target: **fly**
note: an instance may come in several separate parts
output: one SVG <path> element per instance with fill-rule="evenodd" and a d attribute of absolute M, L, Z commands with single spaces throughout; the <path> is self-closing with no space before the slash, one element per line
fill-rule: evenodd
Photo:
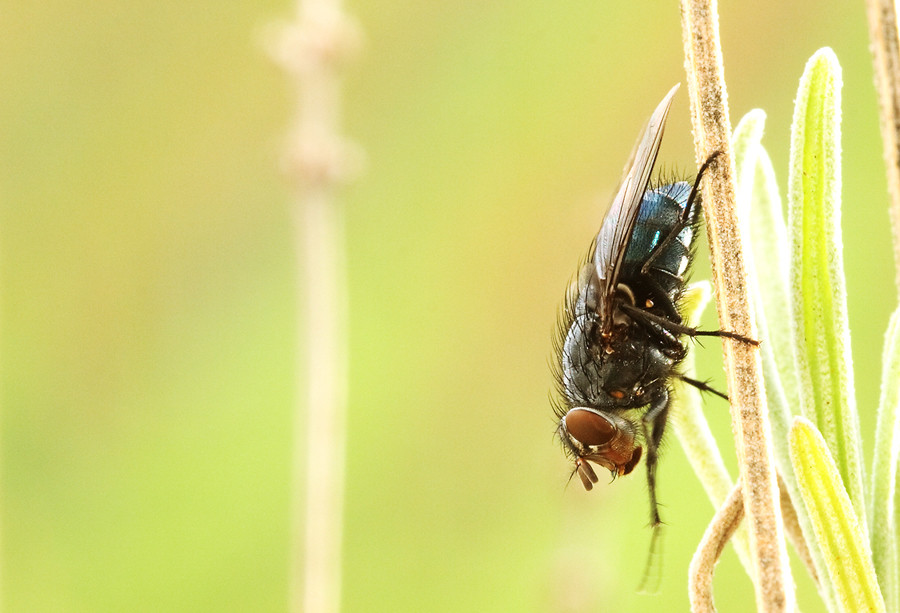
<path fill-rule="evenodd" d="M 599 481 L 592 464 L 609 470 L 613 478 L 630 474 L 641 460 L 645 461 L 650 502 L 650 516 L 655 538 L 661 522 L 656 494 L 656 472 L 659 448 L 666 426 L 670 403 L 669 381 L 679 379 L 702 390 L 728 397 L 680 373 L 677 367 L 688 351 L 682 337 L 716 336 L 757 344 L 754 340 L 726 331 L 703 331 L 684 325 L 678 307 L 688 279 L 701 217 L 699 189 L 702 178 L 718 154 L 711 155 L 701 167 L 693 184 L 682 181 L 653 188 L 649 185 L 676 85 L 657 106 L 636 146 L 621 185 L 593 243 L 588 256 L 566 298 L 557 337 L 555 362 L 560 400 L 555 408 L 559 420 L 557 433 L 586 491 Z"/>

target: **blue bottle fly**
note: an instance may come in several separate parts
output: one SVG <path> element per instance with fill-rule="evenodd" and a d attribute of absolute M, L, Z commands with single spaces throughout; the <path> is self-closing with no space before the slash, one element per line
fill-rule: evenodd
<path fill-rule="evenodd" d="M 757 342 L 727 331 L 702 331 L 683 325 L 678 306 L 688 279 L 700 218 L 699 186 L 705 172 L 717 160 L 717 153 L 707 158 L 693 183 L 677 182 L 653 188 L 649 185 L 676 85 L 658 105 L 636 147 L 622 183 L 592 245 L 588 257 L 566 298 L 560 321 L 555 364 L 559 391 L 556 413 L 559 420 L 557 431 L 565 452 L 574 460 L 574 472 L 589 491 L 598 480 L 592 464 L 608 469 L 614 477 L 630 474 L 644 456 L 650 497 L 650 521 L 655 530 L 661 523 L 656 495 L 656 470 L 659 446 L 665 430 L 670 400 L 669 381 L 676 379 L 723 396 L 704 383 L 684 376 L 677 367 L 688 351 L 682 337 L 717 336 L 753 343 Z"/>

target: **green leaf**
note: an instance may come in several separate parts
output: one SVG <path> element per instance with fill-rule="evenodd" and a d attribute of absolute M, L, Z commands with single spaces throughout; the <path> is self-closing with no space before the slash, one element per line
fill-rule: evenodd
<path fill-rule="evenodd" d="M 770 384 L 783 388 L 775 395 L 784 396 L 788 413 L 799 404 L 796 382 L 796 367 L 794 359 L 793 329 L 791 323 L 791 302 L 789 286 L 790 266 L 790 249 L 779 190 L 771 160 L 761 143 L 766 115 L 761 109 L 750 111 L 739 123 L 733 136 L 736 158 L 739 213 L 751 240 L 752 276 L 755 287 L 757 323 L 764 328 L 760 333 L 765 340 L 763 351 L 769 353 L 778 369 L 766 374 L 767 392 Z M 766 272 L 762 275 L 756 274 L 759 269 Z"/>
<path fill-rule="evenodd" d="M 892 611 L 900 610 L 900 586 L 898 582 L 898 554 L 896 534 L 895 491 L 898 458 L 900 454 L 900 308 L 892 315 L 886 336 L 883 358 L 882 388 L 877 421 L 869 505 L 871 525 L 871 545 L 874 564 L 888 609 Z"/>
<path fill-rule="evenodd" d="M 791 156 L 788 195 L 788 215 L 791 240 L 791 285 L 795 351 L 800 404 L 804 415 L 817 425 L 831 451 L 865 533 L 864 467 L 861 460 L 861 445 L 853 382 L 840 223 L 841 174 L 840 121 L 841 69 L 833 52 L 827 48 L 817 51 L 807 64 L 798 90 L 791 133 Z"/>
<path fill-rule="evenodd" d="M 805 509 L 791 464 L 788 439 L 794 409 L 798 406 L 797 377 L 793 351 L 789 281 L 789 246 L 780 196 L 771 161 L 761 143 L 766 117 L 763 110 L 751 111 L 739 121 L 732 139 L 736 162 L 738 212 L 745 229 L 743 234 L 750 237 L 750 248 L 745 254 L 759 337 L 763 341 L 760 347 L 776 464 L 792 502 L 817 576 L 828 579 L 825 561 L 815 542 L 811 521 Z M 834 590 L 829 581 L 819 580 L 819 592 L 829 611 L 836 611 Z"/>
<path fill-rule="evenodd" d="M 810 421 L 802 417 L 795 417 L 789 436 L 790 455 L 804 504 L 811 519 L 813 528 L 839 602 L 844 611 L 882 612 L 886 610 L 879 587 L 867 541 L 859 518 L 843 484 L 839 471 L 821 434 Z"/>
<path fill-rule="evenodd" d="M 670 423 L 685 452 L 694 471 L 697 475 L 715 509 L 721 505 L 732 489 L 733 483 L 702 410 L 702 401 L 700 393 L 696 388 L 676 379 L 672 384 L 672 402 L 670 412 Z M 697 327 L 701 315 L 711 298 L 710 282 L 700 281 L 688 287 L 679 304 L 686 325 Z M 732 540 L 739 558 L 747 573 L 753 578 L 748 534 L 746 528 L 740 528 Z M 686 376 L 696 378 L 694 352 L 693 345 L 689 345 L 688 353 L 679 368 Z"/>
<path fill-rule="evenodd" d="M 796 383 L 796 369 L 793 358 L 792 329 L 790 325 L 789 264 L 789 250 L 780 197 L 771 162 L 761 142 L 765 124 L 765 113 L 757 108 L 743 117 L 734 132 L 733 139 L 737 173 L 738 212 L 744 229 L 743 236 L 750 236 L 750 248 L 746 252 L 746 260 L 754 302 L 757 327 L 760 336 L 767 396 L 777 440 L 782 446 L 781 453 L 776 453 L 782 473 L 790 464 L 787 451 L 787 435 L 793 410 L 797 406 Z M 791 383 L 792 398 L 786 393 L 783 379 Z"/>
<path fill-rule="evenodd" d="M 773 433 L 775 456 L 782 474 L 789 473 L 790 463 L 787 445 L 787 436 L 793 412 L 785 392 L 776 353 L 787 351 L 788 359 L 781 358 L 787 368 L 786 377 L 796 377 L 792 353 L 788 283 L 788 249 L 780 198 L 770 161 L 761 144 L 765 123 L 765 113 L 758 109 L 750 112 L 740 120 L 732 138 L 735 155 L 738 211 L 745 238 L 750 236 L 750 248 L 745 251 L 745 258 L 755 310 L 757 329 L 762 342 L 760 349 L 763 361 L 765 386 Z"/>

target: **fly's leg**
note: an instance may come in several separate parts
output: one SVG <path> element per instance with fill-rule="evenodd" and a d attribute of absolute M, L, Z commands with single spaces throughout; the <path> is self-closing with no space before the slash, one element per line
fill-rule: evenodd
<path fill-rule="evenodd" d="M 659 512 L 659 506 L 656 495 L 656 468 L 658 460 L 659 448 L 666 424 L 669 406 L 669 394 L 664 388 L 652 401 L 649 409 L 642 418 L 642 427 L 647 447 L 647 456 L 646 460 L 650 503 L 652 535 L 646 564 L 641 582 L 638 588 L 638 592 L 655 593 L 658 589 L 660 580 L 659 565 L 662 539 L 661 534 L 663 526 Z"/>
<path fill-rule="evenodd" d="M 666 353 L 677 360 L 683 359 L 686 349 L 677 338 L 676 334 L 685 334 L 691 336 L 718 336 L 730 338 L 755 345 L 760 342 L 730 332 L 722 331 L 700 331 L 671 321 L 630 305 L 621 305 L 622 309 L 626 311 L 634 320 L 657 338 L 663 346 Z M 727 395 L 713 388 L 704 382 L 681 374 L 675 374 L 680 380 L 704 392 L 710 392 L 726 400 L 730 399 Z"/>
<path fill-rule="evenodd" d="M 672 321 L 681 322 L 682 319 L 673 301 L 666 291 L 655 278 L 646 273 L 642 270 L 643 279 L 641 279 L 652 296 L 653 305 L 645 305 L 648 307 L 655 306 L 660 308 L 665 312 L 665 316 Z M 655 272 L 674 277 L 670 272 L 662 269 L 654 269 Z"/>
<path fill-rule="evenodd" d="M 709 167 L 722 153 L 722 151 L 715 151 L 707 158 L 701 167 L 696 178 L 687 202 L 685 209 L 684 219 L 690 219 L 693 215 L 693 208 L 696 203 L 697 205 L 697 197 L 699 193 L 699 188 L 702 178 Z"/>
<path fill-rule="evenodd" d="M 682 381 L 696 388 L 702 392 L 708 392 L 718 396 L 726 400 L 729 400 L 728 395 L 718 391 L 707 384 L 706 382 L 691 378 L 681 374 L 675 375 Z"/>
<path fill-rule="evenodd" d="M 664 388 L 651 403 L 649 410 L 642 416 L 642 427 L 647 448 L 646 462 L 650 507 L 651 526 L 656 529 L 661 523 L 656 492 L 656 470 L 659 447 L 665 428 L 669 405 L 669 393 Z"/>
<path fill-rule="evenodd" d="M 727 338 L 747 343 L 755 346 L 759 346 L 759 341 L 746 337 L 735 332 L 720 330 L 701 330 L 697 329 L 649 312 L 634 306 L 623 304 L 619 306 L 635 320 L 646 325 L 652 324 L 674 335 L 686 335 L 692 337 L 702 337 L 700 336 Z"/>
<path fill-rule="evenodd" d="M 664 317 L 655 315 L 643 309 L 627 304 L 621 304 L 620 308 L 630 316 L 633 321 L 655 337 L 667 354 L 679 360 L 684 357 L 686 350 L 676 335 L 680 332 L 674 332 L 667 326 L 660 323 L 661 321 L 672 323 Z"/>

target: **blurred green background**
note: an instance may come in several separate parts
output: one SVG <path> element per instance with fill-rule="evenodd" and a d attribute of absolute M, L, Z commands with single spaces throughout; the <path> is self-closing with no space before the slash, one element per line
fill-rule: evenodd
<path fill-rule="evenodd" d="M 49 0 L 41 3 L 4 2 L 0 14 L 0 331 L 2 446 L 2 606 L 5 611 L 285 611 L 287 606 L 289 477 L 297 305 L 288 188 L 277 167 L 292 106 L 291 87 L 262 51 L 261 34 L 271 21 L 292 16 L 288 2 L 132 2 Z M 596 230 L 639 130 L 662 95 L 684 76 L 677 2 L 443 2 L 357 0 L 347 6 L 366 32 L 365 50 L 346 75 L 345 131 L 368 153 L 367 172 L 345 192 L 350 310 L 350 388 L 343 602 L 345 611 L 614 611 L 687 610 L 686 565 L 713 511 L 674 437 L 668 441 L 659 473 L 666 523 L 661 594 L 635 594 L 649 542 L 644 474 L 585 492 L 566 483 L 570 468 L 552 437 L 550 340 L 563 290 Z M 719 6 L 732 122 L 756 106 L 768 112 L 766 143 L 785 186 L 792 101 L 805 61 L 820 46 L 833 46 L 844 68 L 844 232 L 859 405 L 867 458 L 871 456 L 882 335 L 895 302 L 884 174 L 863 1 L 836 4 L 763 2 Z M 667 170 L 695 170 L 685 88 L 676 97 L 660 159 Z M 729 547 L 716 577 L 719 610 L 754 611 L 752 588 Z M 727 405 L 710 397 L 705 408 L 734 468 Z M 718 343 L 709 342 L 699 372 L 723 386 Z M 795 566 L 805 612 L 821 608 L 802 570 Z M 708 276 L 703 254 L 695 278 Z"/>

